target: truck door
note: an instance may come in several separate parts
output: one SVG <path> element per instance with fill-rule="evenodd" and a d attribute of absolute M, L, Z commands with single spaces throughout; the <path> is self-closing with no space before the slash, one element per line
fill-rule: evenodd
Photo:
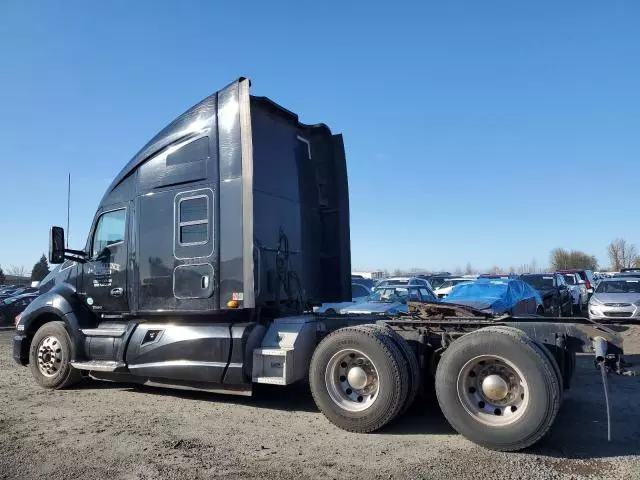
<path fill-rule="evenodd" d="M 125 204 L 121 206 L 102 212 L 96 221 L 90 244 L 89 259 L 83 266 L 83 278 L 82 282 L 87 304 L 97 313 L 118 313 L 128 311 L 127 272 L 128 244 L 126 240 L 127 234 L 127 209 Z"/>

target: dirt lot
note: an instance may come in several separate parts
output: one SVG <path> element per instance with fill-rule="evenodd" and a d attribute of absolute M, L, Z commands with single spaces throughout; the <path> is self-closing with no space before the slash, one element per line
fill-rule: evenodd
<path fill-rule="evenodd" d="M 253 398 L 181 392 L 90 381 L 71 391 L 46 391 L 36 386 L 28 369 L 15 365 L 11 359 L 11 332 L 0 333 L 0 479 L 68 479 L 250 478 L 288 479 L 311 478 L 337 479 L 348 478 L 514 478 L 587 478 L 640 479 L 640 377 L 610 377 L 613 400 L 613 443 L 607 444 L 603 395 L 598 373 L 592 368 L 591 357 L 581 356 L 574 386 L 567 394 L 552 432 L 529 452 L 506 454 L 491 452 L 472 444 L 450 429 L 433 400 L 422 400 L 406 415 L 379 433 L 364 435 L 347 433 L 334 427 L 317 411 L 308 391 L 301 387 L 263 389 Z M 636 369 L 640 370 L 640 326 L 625 332 L 627 350 Z"/>

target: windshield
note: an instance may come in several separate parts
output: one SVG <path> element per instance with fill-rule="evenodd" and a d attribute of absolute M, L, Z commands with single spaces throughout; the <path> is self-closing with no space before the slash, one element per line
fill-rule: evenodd
<path fill-rule="evenodd" d="M 524 281 L 533 287 L 537 289 L 548 289 L 553 288 L 554 285 L 553 280 L 553 276 L 533 275 L 524 275 L 520 278 Z"/>
<path fill-rule="evenodd" d="M 596 293 L 640 293 L 640 280 L 617 280 L 615 281 L 610 281 L 600 282 L 596 290 Z"/>
<path fill-rule="evenodd" d="M 381 302 L 388 303 L 393 302 L 406 303 L 407 301 L 428 302 L 433 302 L 437 301 L 436 297 L 433 294 L 427 287 L 421 286 L 415 286 L 417 287 L 404 288 L 400 287 L 380 288 L 373 293 L 368 297 L 368 301 L 375 302 Z"/>
<path fill-rule="evenodd" d="M 575 275 L 564 274 L 563 276 L 567 284 L 572 285 L 576 285 L 577 283 Z"/>
<path fill-rule="evenodd" d="M 445 281 L 445 279 L 443 278 L 435 277 L 431 277 L 430 279 L 429 277 L 429 282 L 434 289 L 436 288 L 440 288 Z"/>
<path fill-rule="evenodd" d="M 393 288 L 379 287 L 374 293 L 369 296 L 368 300 L 374 302 L 383 302 L 387 303 L 392 302 L 405 302 L 408 295 L 408 289 L 404 288 Z"/>

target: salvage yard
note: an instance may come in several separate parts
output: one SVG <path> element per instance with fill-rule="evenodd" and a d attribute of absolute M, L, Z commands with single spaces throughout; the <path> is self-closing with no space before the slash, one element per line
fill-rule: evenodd
<path fill-rule="evenodd" d="M 0 479 L 63 478 L 103 479 L 262 478 L 276 479 L 331 478 L 501 478 L 603 478 L 640 480 L 640 377 L 610 376 L 613 418 L 613 443 L 606 443 L 606 420 L 600 376 L 593 368 L 591 356 L 580 356 L 573 388 L 568 391 L 552 431 L 538 444 L 525 452 L 504 454 L 485 450 L 462 438 L 449 427 L 433 398 L 419 399 L 406 415 L 376 434 L 352 434 L 336 428 L 321 415 L 306 388 L 261 388 L 253 398 L 176 391 L 88 381 L 71 390 L 47 391 L 35 385 L 28 368 L 16 366 L 11 358 L 11 331 L 0 332 Z M 624 332 L 627 358 L 640 370 L 640 327 L 634 326 Z"/>

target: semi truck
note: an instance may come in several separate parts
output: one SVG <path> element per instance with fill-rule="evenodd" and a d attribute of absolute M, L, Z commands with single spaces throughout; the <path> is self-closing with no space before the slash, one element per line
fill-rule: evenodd
<path fill-rule="evenodd" d="M 598 363 L 622 356 L 622 342 L 614 331 L 585 319 L 496 316 L 468 307 L 443 303 L 411 303 L 408 314 L 313 314 L 314 305 L 351 299 L 348 178 L 343 138 L 323 124 L 302 124 L 297 115 L 267 98 L 250 95 L 250 81 L 242 77 L 186 111 L 157 134 L 120 171 L 106 191 L 98 207 L 83 249 L 66 249 L 63 228 L 50 227 L 49 262 L 59 266 L 40 286 L 41 295 L 17 317 L 12 353 L 16 362 L 29 367 L 36 382 L 44 388 L 59 389 L 90 379 L 248 395 L 256 384 L 285 385 L 308 381 L 315 404 L 331 423 L 348 431 L 365 433 L 377 431 L 407 410 L 423 390 L 434 387 L 441 410 L 454 429 L 472 441 L 491 449 L 510 451 L 524 449 L 541 439 L 552 425 L 574 372 L 576 352 L 595 352 Z"/>

